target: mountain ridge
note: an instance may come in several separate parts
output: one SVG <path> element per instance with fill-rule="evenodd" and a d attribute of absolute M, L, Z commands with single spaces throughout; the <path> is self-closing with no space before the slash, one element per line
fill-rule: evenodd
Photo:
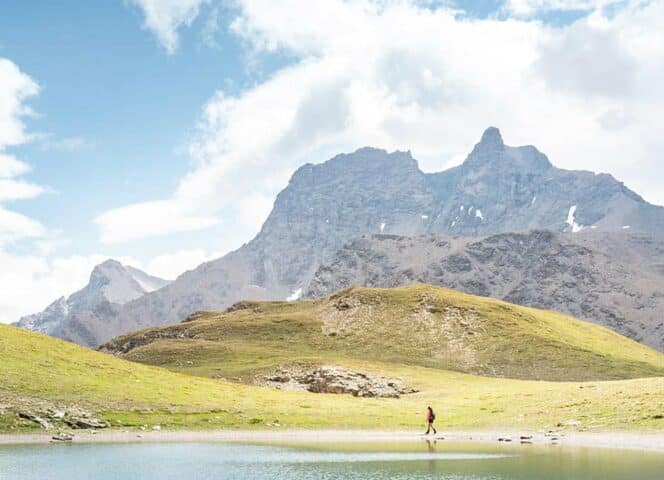
<path fill-rule="evenodd" d="M 61 297 L 49 305 L 41 312 L 25 316 L 12 325 L 35 332 L 46 334 L 88 346 L 95 346 L 99 341 L 99 330 L 103 327 L 104 319 L 115 312 L 120 306 L 145 294 L 163 287 L 170 282 L 148 274 L 134 267 L 126 266 L 115 260 L 109 259 L 93 268 L 86 286 L 66 297 Z M 90 325 L 97 328 L 89 328 Z"/>
<path fill-rule="evenodd" d="M 506 147 L 498 129 L 489 127 L 461 165 L 438 173 L 423 173 L 409 151 L 390 152 L 365 146 L 349 154 L 340 154 L 321 164 L 305 164 L 295 171 L 286 187 L 277 195 L 271 212 L 256 236 L 237 250 L 182 274 L 171 284 L 126 303 L 103 319 L 109 333 L 101 341 L 131 330 L 178 321 L 197 310 L 222 309 L 241 299 L 263 300 L 293 298 L 306 287 L 320 265 L 326 262 L 346 243 L 367 234 L 393 234 L 411 236 L 434 234 L 477 236 L 542 229 L 558 232 L 578 232 L 584 230 L 619 231 L 627 227 L 632 231 L 659 237 L 664 235 L 664 208 L 649 204 L 610 175 L 558 169 L 534 146 Z"/>

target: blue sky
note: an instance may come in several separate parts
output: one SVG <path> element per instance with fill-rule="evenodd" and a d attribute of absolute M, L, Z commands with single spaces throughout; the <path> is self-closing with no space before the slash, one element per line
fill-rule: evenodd
<path fill-rule="evenodd" d="M 21 215 L 0 228 L 0 321 L 12 321 L 83 285 L 93 264 L 110 255 L 168 278 L 237 247 L 254 235 L 268 212 L 274 197 L 298 166 L 366 145 L 412 150 L 424 170 L 438 170 L 461 162 L 487 125 L 499 125 L 508 144 L 536 144 L 558 166 L 611 172 L 654 203 L 664 203 L 661 184 L 656 178 L 664 143 L 653 119 L 661 118 L 663 101 L 658 86 L 663 79 L 662 1 L 531 0 L 443 2 L 419 0 L 323 0 L 319 2 L 219 0 L 16 1 L 0 2 L 0 54 L 8 73 L 0 77 L 0 121 L 19 128 L 0 138 L 0 154 L 10 155 L 31 171 L 9 177 L 5 185 L 32 184 L 42 192 L 0 199 L 0 211 Z M 20 90 L 32 81 L 39 91 L 22 97 Z M 2 110 L 2 99 L 14 107 Z"/>
<path fill-rule="evenodd" d="M 157 196 L 174 189 L 178 180 L 190 167 L 189 159 L 182 151 L 195 124 L 202 105 L 220 87 L 235 92 L 261 77 L 260 71 L 249 72 L 244 65 L 241 44 L 221 29 L 215 36 L 222 47 L 207 47 L 196 28 L 186 31 L 178 55 L 166 55 L 150 32 L 140 28 L 142 17 L 140 9 L 117 2 L 92 2 L 68 1 L 64 9 L 61 3 L 41 2 L 39 9 L 31 2 L 12 2 L 0 4 L 0 56 L 10 58 L 39 84 L 42 92 L 28 103 L 37 115 L 27 121 L 30 132 L 48 135 L 43 141 L 30 142 L 13 149 L 16 155 L 33 165 L 31 180 L 54 190 L 29 201 L 16 202 L 14 209 L 62 230 L 74 241 L 61 249 L 63 254 L 94 250 L 98 234 L 91 221 L 99 213 L 114 206 Z M 122 254 L 123 247 L 114 250 Z"/>

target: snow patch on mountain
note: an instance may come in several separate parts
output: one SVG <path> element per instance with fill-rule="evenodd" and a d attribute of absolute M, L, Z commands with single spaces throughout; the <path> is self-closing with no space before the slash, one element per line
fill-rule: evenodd
<path fill-rule="evenodd" d="M 291 302 L 299 300 L 302 296 L 303 290 L 302 288 L 299 288 L 294 291 L 293 291 L 291 295 L 286 298 L 286 301 Z"/>
<path fill-rule="evenodd" d="M 574 206 L 571 206 L 568 212 L 566 223 L 570 226 L 573 233 L 576 233 L 581 231 L 584 227 L 584 226 L 577 223 L 576 224 L 575 218 L 577 207 L 577 205 L 572 205 Z"/>

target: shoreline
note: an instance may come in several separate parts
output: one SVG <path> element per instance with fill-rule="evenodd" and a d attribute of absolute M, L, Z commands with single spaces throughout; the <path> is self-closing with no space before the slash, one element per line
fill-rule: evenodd
<path fill-rule="evenodd" d="M 229 430 L 195 431 L 180 430 L 140 431 L 74 431 L 72 442 L 53 441 L 52 436 L 58 433 L 54 430 L 50 433 L 0 434 L 0 446 L 59 443 L 74 444 L 117 443 L 197 443 L 202 442 L 290 444 L 301 443 L 315 444 L 336 443 L 413 442 L 425 440 L 478 443 L 502 445 L 521 445 L 520 436 L 530 436 L 525 445 L 597 448 L 622 449 L 657 452 L 664 452 L 664 433 L 648 433 L 615 431 L 595 432 L 564 432 L 554 435 L 525 430 L 479 430 L 439 431 L 437 435 L 426 436 L 414 431 L 331 430 L 301 430 Z M 512 442 L 499 442 L 498 438 L 511 438 Z"/>

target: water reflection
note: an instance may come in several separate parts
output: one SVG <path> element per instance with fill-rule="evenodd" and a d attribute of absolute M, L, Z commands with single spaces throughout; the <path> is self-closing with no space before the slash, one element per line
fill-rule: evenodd
<path fill-rule="evenodd" d="M 0 447 L 0 479 L 51 480 L 93 479 L 97 480 L 154 479 L 187 479 L 218 480 L 241 478 L 253 478 L 282 480 L 337 479 L 362 480 L 404 479 L 417 480 L 439 479 L 460 480 L 623 480 L 627 479 L 662 480 L 664 469 L 664 454 L 655 453 L 555 447 L 461 443 L 429 438 L 419 442 L 391 443 L 287 445 L 248 445 L 213 443 L 72 445 L 51 445 Z"/>

